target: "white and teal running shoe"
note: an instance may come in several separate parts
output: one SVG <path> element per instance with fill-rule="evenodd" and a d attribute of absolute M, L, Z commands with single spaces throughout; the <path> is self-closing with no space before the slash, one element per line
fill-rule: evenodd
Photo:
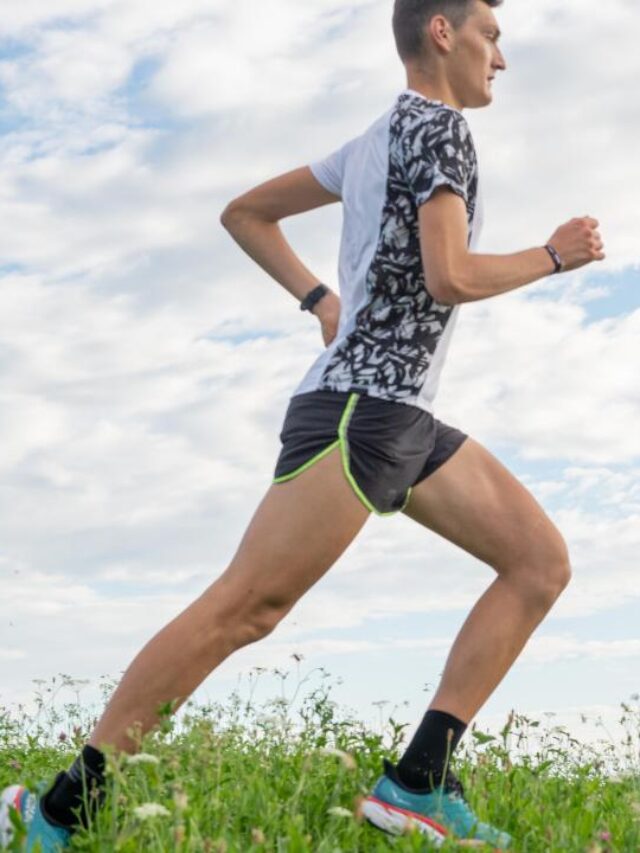
<path fill-rule="evenodd" d="M 0 794 L 0 849 L 7 847 L 22 836 L 24 840 L 24 850 L 28 853 L 39 851 L 39 853 L 58 853 L 68 848 L 71 833 L 63 827 L 54 825 L 45 818 L 42 812 L 40 795 L 33 793 L 23 786 L 14 785 L 5 789 Z M 43 784 L 41 794 L 46 788 Z"/>
<path fill-rule="evenodd" d="M 508 834 L 480 821 L 465 800 L 463 788 L 459 780 L 449 771 L 444 785 L 430 793 L 417 793 L 405 787 L 399 779 L 396 768 L 392 763 L 384 759 L 384 775 L 380 777 L 372 793 L 362 801 L 361 813 L 370 823 L 388 833 L 398 835 L 414 829 L 419 831 L 436 847 L 442 846 L 446 839 L 457 839 L 473 840 L 481 844 L 491 845 L 496 850 L 505 850 L 511 845 L 511 838 Z"/>

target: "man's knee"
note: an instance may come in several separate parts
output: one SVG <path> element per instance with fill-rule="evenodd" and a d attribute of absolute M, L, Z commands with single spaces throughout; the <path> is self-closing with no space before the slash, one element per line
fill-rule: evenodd
<path fill-rule="evenodd" d="M 274 607 L 265 602 L 255 606 L 241 615 L 236 624 L 234 630 L 236 644 L 238 648 L 260 641 L 270 635 L 284 617 L 290 608 Z"/>
<path fill-rule="evenodd" d="M 570 559 L 568 551 L 565 544 L 564 549 L 560 549 L 555 560 L 546 569 L 543 586 L 546 590 L 550 600 L 555 601 L 567 587 L 572 577 L 572 571 Z"/>
<path fill-rule="evenodd" d="M 533 602 L 545 607 L 550 607 L 559 597 L 569 584 L 572 574 L 570 557 L 566 541 L 552 524 L 537 540 L 529 555 L 525 554 L 519 559 L 517 564 L 510 565 L 503 575 L 514 581 L 518 586 Z"/>
<path fill-rule="evenodd" d="M 267 590 L 247 589 L 233 583 L 221 585 L 216 603 L 216 620 L 220 623 L 233 648 L 237 649 L 266 638 L 273 631 L 295 603 L 289 596 L 275 595 Z"/>

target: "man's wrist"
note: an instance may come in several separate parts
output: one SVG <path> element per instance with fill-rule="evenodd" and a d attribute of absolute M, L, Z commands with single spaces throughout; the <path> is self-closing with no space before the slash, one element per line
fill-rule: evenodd
<path fill-rule="evenodd" d="M 325 297 L 315 306 L 311 312 L 316 317 L 322 322 L 329 320 L 340 313 L 340 301 L 335 291 L 329 290 Z"/>
<path fill-rule="evenodd" d="M 324 299 L 325 296 L 331 292 L 327 286 L 323 284 L 319 284 L 309 292 L 301 302 L 300 307 L 300 311 L 308 311 L 315 314 L 315 309 L 319 302 Z"/>
<path fill-rule="evenodd" d="M 554 264 L 554 274 L 562 272 L 563 268 L 563 264 L 561 259 L 558 253 L 555 249 L 551 244 L 546 244 L 544 247 L 547 252 L 552 259 Z"/>

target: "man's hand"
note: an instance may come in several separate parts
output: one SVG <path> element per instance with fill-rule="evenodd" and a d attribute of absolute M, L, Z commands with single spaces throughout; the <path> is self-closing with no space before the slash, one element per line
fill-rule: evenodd
<path fill-rule="evenodd" d="M 587 216 L 574 219 L 557 229 L 549 242 L 555 248 L 563 262 L 563 271 L 572 271 L 595 261 L 601 261 L 605 259 L 603 241 L 598 230 L 599 224 L 597 220 Z"/>
<path fill-rule="evenodd" d="M 320 320 L 323 339 L 326 347 L 332 343 L 336 336 L 339 324 L 341 308 L 341 302 L 339 297 L 333 291 L 329 291 L 317 304 L 312 312 Z"/>

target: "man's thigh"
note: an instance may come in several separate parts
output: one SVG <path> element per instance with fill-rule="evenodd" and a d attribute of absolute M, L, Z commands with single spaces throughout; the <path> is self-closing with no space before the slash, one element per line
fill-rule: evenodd
<path fill-rule="evenodd" d="M 432 475 L 414 487 L 405 514 L 455 544 L 500 572 L 507 572 L 538 565 L 556 565 L 561 558 L 568 561 L 564 540 L 535 498 L 493 455 L 473 439 L 468 438 L 456 453 Z"/>
<path fill-rule="evenodd" d="M 369 514 L 350 486 L 344 473 L 340 449 L 336 449 L 291 481 L 272 485 L 259 506 L 228 569 L 221 579 L 241 590 L 247 605 L 253 599 L 277 609 L 287 610 L 314 584 L 319 580 L 343 553 L 365 524 Z"/>

